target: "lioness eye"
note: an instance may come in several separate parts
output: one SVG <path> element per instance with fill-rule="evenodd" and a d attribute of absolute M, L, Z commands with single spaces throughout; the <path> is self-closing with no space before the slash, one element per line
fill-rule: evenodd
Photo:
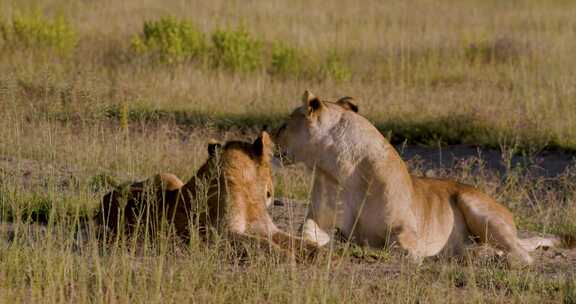
<path fill-rule="evenodd" d="M 270 198 L 271 196 L 271 195 L 270 191 L 267 191 L 266 194 L 267 198 Z"/>

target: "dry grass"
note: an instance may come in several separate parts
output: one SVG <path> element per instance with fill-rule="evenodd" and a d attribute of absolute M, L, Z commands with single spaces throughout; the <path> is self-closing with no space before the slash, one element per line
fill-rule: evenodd
<path fill-rule="evenodd" d="M 152 1 L 146 0 L 106 1 L 0 1 L 0 23 L 9 24 L 14 13 L 37 9 L 47 16 L 65 15 L 78 36 L 77 47 L 67 56 L 52 51 L 10 44 L 0 39 L 0 222 L 13 218 L 20 234 L 11 242 L 4 242 L 8 233 L 0 228 L 0 303 L 29 302 L 282 302 L 557 302 L 574 303 L 576 296 L 574 269 L 576 253 L 563 249 L 536 252 L 537 265 L 526 269 L 511 269 L 488 254 L 476 262 L 426 261 L 423 267 L 414 267 L 396 252 L 370 251 L 338 245 L 308 264 L 296 265 L 282 258 L 256 252 L 240 261 L 226 243 L 210 246 L 197 242 L 182 246 L 165 239 L 153 246 L 143 248 L 128 242 L 102 249 L 92 237 L 78 247 L 74 226 L 93 213 L 102 194 L 110 188 L 101 182 L 106 175 L 123 180 L 140 179 L 160 171 L 171 171 L 186 180 L 205 159 L 207 139 L 249 139 L 262 124 L 277 125 L 299 102 L 299 96 L 305 88 L 327 97 L 354 96 L 360 102 L 360 110 L 393 140 L 432 145 L 463 142 L 492 146 L 519 147 L 530 153 L 545 148 L 576 149 L 576 94 L 573 72 L 576 68 L 576 5 L 570 1 L 412 1 L 408 4 L 395 1 Z M 528 169 L 510 168 L 503 174 L 485 169 L 476 159 L 463 159 L 459 166 L 438 170 L 435 174 L 474 184 L 514 210 L 521 229 L 545 233 L 576 233 L 574 197 L 576 178 L 573 168 L 554 178 L 541 178 Z M 168 15 L 189 20 L 205 33 L 241 25 L 263 44 L 263 66 L 252 72 L 233 72 L 195 61 L 165 64 L 137 57 L 131 49 L 131 41 L 141 30 L 144 22 Z M 321 67 L 332 54 L 337 54 L 346 77 L 320 77 L 303 68 L 301 74 L 276 76 L 268 72 L 272 47 L 277 41 L 296 49 L 307 67 Z M 277 171 L 277 195 L 302 201 L 307 199 L 311 177 L 301 166 Z M 47 221 L 50 232 L 32 237 L 26 230 L 30 219 Z M 286 225 L 302 222 L 301 212 L 292 213 L 274 206 Z M 420 174 L 422 169 L 415 161 L 411 169 Z"/>
<path fill-rule="evenodd" d="M 474 302 L 536 302 L 543 301 L 554 302 L 573 297 L 573 270 L 576 260 L 575 252 L 560 249 L 535 252 L 536 266 L 525 269 L 511 269 L 489 252 L 473 263 L 430 259 L 417 268 L 395 251 L 373 251 L 337 244 L 314 261 L 298 266 L 283 258 L 257 252 L 248 258 L 239 259 L 225 242 L 208 246 L 195 240 L 187 245 L 173 244 L 171 240 L 162 239 L 159 244 L 142 247 L 129 241 L 106 247 L 98 246 L 93 237 L 79 247 L 76 240 L 75 223 L 93 213 L 101 196 L 108 188 L 95 187 L 93 178 L 102 173 L 114 175 L 124 180 L 146 176 L 158 171 L 173 171 L 184 177 L 190 176 L 205 157 L 205 134 L 211 130 L 182 134 L 176 126 L 170 125 L 140 127 L 128 136 L 120 129 L 101 125 L 74 131 L 71 127 L 52 124 L 30 129 L 22 138 L 32 142 L 43 142 L 45 153 L 24 142 L 2 162 L 2 214 L 9 210 L 20 214 L 46 200 L 49 207 L 47 234 L 26 233 L 28 218 L 14 223 L 21 233 L 11 242 L 5 242 L 7 234 L 1 231 L 3 243 L 0 247 L 0 286 L 4 302 L 170 302 L 183 301 L 221 303 L 235 301 L 260 303 L 265 302 L 460 302 L 463 297 Z M 515 211 L 521 229 L 542 232 L 565 232 L 574 227 L 575 210 L 573 202 L 575 179 L 570 170 L 564 175 L 551 180 L 529 175 L 528 171 L 513 169 L 501 175 L 484 167 L 472 157 L 451 168 L 435 170 L 437 176 L 448 177 L 476 185 L 499 199 Z M 299 166 L 277 171 L 278 195 L 304 201 L 309 190 L 309 174 Z M 296 205 L 297 210 L 276 206 L 272 210 L 283 226 L 295 229 L 302 220 L 302 205 Z M 243 134 L 213 132 L 214 136 L 241 138 Z M 419 162 L 411 162 L 413 173 L 422 174 Z M 18 142 L 17 138 L 4 131 L 2 136 L 12 142 Z"/>

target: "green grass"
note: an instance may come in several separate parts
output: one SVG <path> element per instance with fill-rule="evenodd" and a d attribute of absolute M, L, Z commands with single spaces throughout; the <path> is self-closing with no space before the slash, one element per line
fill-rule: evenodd
<path fill-rule="evenodd" d="M 318 73 L 322 77 L 340 82 L 348 81 L 352 78 L 352 73 L 350 69 L 346 65 L 340 54 L 335 50 L 329 50 L 325 60 L 323 64 L 322 64 Z"/>
<path fill-rule="evenodd" d="M 466 144 L 504 149 L 502 163 L 508 170 L 502 173 L 484 168 L 478 159 L 464 159 L 453 167 L 438 169 L 436 175 L 475 185 L 512 209 L 520 230 L 571 235 L 575 234 L 574 169 L 554 178 L 538 177 L 525 168 L 506 167 L 507 150 L 531 156 L 536 151 L 556 149 L 573 152 L 576 148 L 576 117 L 573 75 L 576 65 L 576 5 L 570 1 L 416 1 L 409 4 L 396 1 L 288 1 L 280 2 L 210 1 L 168 1 L 143 4 L 137 1 L 108 2 L 51 0 L 0 1 L 0 114 L 0 222 L 13 221 L 17 232 L 11 243 L 4 242 L 10 234 L 0 227 L 0 303 L 35 302 L 68 302 L 330 303 L 353 302 L 382 303 L 512 302 L 521 303 L 575 302 L 574 264 L 562 249 L 538 252 L 540 263 L 525 269 L 515 269 L 493 256 L 460 262 L 430 259 L 417 268 L 394 250 L 377 250 L 339 245 L 304 265 L 254 249 L 242 257 L 225 242 L 177 244 L 170 238 L 143 245 L 128 239 L 108 246 L 97 245 L 92 235 L 80 246 L 76 238 L 79 226 L 88 225 L 103 194 L 118 183 L 146 178 L 158 172 L 173 172 L 186 181 L 206 158 L 206 143 L 212 138 L 253 140 L 261 127 L 277 128 L 300 102 L 300 96 L 306 88 L 327 99 L 353 95 L 362 113 L 392 142 L 432 146 Z M 298 166 L 275 171 L 276 195 L 305 203 L 310 193 L 311 173 Z M 295 229 L 303 218 L 281 210 Z M 425 172 L 416 161 L 410 164 L 413 173 Z M 44 223 L 47 232 L 37 231 L 31 222 Z"/>
<path fill-rule="evenodd" d="M 530 130 L 523 131 L 500 129 L 494 126 L 475 121 L 473 116 L 452 116 L 419 121 L 383 120 L 374 121 L 376 128 L 394 144 L 407 144 L 428 146 L 468 144 L 498 149 L 503 145 L 514 145 L 516 154 L 538 150 L 575 152 L 576 147 L 562 145 L 558 138 L 554 138 L 546 134 L 537 135 L 533 134 L 522 134 Z M 226 114 L 197 111 L 152 109 L 145 106 L 141 106 L 128 110 L 126 118 L 133 122 L 159 123 L 163 121 L 171 121 L 184 128 L 196 128 L 208 125 L 219 130 L 227 130 L 231 128 L 249 131 L 259 130 L 265 127 L 275 131 L 287 119 L 288 115 L 282 112 L 234 114 Z M 106 116 L 123 122 L 122 108 L 114 106 L 106 109 Z M 65 116 L 55 115 L 65 120 Z M 530 141 L 525 140 L 530 135 Z"/>
<path fill-rule="evenodd" d="M 276 42 L 273 46 L 272 51 L 270 68 L 270 72 L 272 75 L 287 76 L 297 76 L 301 74 L 304 69 L 303 65 L 304 61 L 303 56 L 296 48 L 292 47 L 280 42 Z"/>

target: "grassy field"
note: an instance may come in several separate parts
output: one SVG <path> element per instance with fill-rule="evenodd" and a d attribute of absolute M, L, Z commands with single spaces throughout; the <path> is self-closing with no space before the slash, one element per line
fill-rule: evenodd
<path fill-rule="evenodd" d="M 186 181 L 205 159 L 207 139 L 252 139 L 263 124 L 275 128 L 299 102 L 305 88 L 327 98 L 354 96 L 364 114 L 393 142 L 431 146 L 466 144 L 503 148 L 502 161 L 506 172 L 490 170 L 478 157 L 465 158 L 453 166 L 436 169 L 435 174 L 476 185 L 513 210 L 521 231 L 576 234 L 576 168 L 551 178 L 534 174 L 534 166 L 507 167 L 511 150 L 534 156 L 544 150 L 576 151 L 576 57 L 576 3 L 565 1 L 514 0 L 412 1 L 177 1 L 123 0 L 82 1 L 62 0 L 0 2 L 0 222 L 0 303 L 105 302 L 284 303 L 388 302 L 392 303 L 471 302 L 576 302 L 576 251 L 557 249 L 536 252 L 537 265 L 523 269 L 511 268 L 488 252 L 465 262 L 431 260 L 416 268 L 397 252 L 367 250 L 338 244 L 309 263 L 295 264 L 284 258 L 258 252 L 240 261 L 224 241 L 209 247 L 195 240 L 185 246 L 166 239 L 150 246 L 124 241 L 107 248 L 99 247 L 92 236 L 79 245 L 75 230 L 79 222 L 93 214 L 102 195 L 110 189 L 110 179 L 122 181 L 144 178 L 159 171 L 173 172 Z M 303 202 L 271 209 L 282 226 L 293 230 L 301 222 L 310 186 L 310 173 L 298 166 L 277 170 L 277 196 Z M 409 167 L 417 174 L 426 173 L 421 161 L 412 160 Z M 16 238 L 7 242 L 8 230 L 16 230 Z"/>

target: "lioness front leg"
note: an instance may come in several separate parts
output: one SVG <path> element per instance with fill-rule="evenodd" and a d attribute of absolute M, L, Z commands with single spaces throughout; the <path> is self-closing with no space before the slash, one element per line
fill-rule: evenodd
<path fill-rule="evenodd" d="M 321 247 L 329 243 L 331 237 L 329 232 L 338 226 L 337 196 L 340 191 L 337 183 L 326 177 L 324 173 L 320 171 L 315 171 L 314 181 L 310 204 L 307 211 L 306 219 L 302 227 L 302 234 L 305 239 L 314 243 Z"/>

